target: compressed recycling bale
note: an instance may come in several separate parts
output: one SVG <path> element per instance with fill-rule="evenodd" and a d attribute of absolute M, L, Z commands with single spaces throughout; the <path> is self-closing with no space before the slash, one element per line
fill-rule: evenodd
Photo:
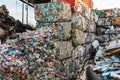
<path fill-rule="evenodd" d="M 82 24 L 82 19 L 81 21 L 82 16 L 77 14 L 78 13 L 73 13 L 72 16 L 72 26 L 73 28 L 78 27 L 80 28 L 78 29 L 82 29 L 82 26 L 81 28 Z"/>
<path fill-rule="evenodd" d="M 80 14 L 88 19 L 90 19 L 90 12 L 91 10 L 85 3 L 84 4 L 81 0 L 79 4 L 77 7 L 76 12 Z"/>
<path fill-rule="evenodd" d="M 39 22 L 50 22 L 63 21 L 61 22 L 66 21 L 72 20 L 71 19 L 71 9 L 70 4 L 62 2 L 54 2 L 52 3 L 47 3 L 39 4 L 35 4 L 35 19 Z"/>
<path fill-rule="evenodd" d="M 83 33 L 83 41 L 84 43 L 88 43 L 94 41 L 95 37 L 95 34 L 93 33 L 85 33 L 87 32 Z"/>
<path fill-rule="evenodd" d="M 69 63 L 70 65 L 71 59 L 70 57 L 69 59 L 63 60 L 64 67 L 64 71 L 68 74 L 70 74 Z"/>
<path fill-rule="evenodd" d="M 72 40 L 74 45 L 78 45 L 84 43 L 83 40 L 83 31 L 78 29 L 73 29 L 72 31 L 73 37 L 72 35 Z M 84 38 L 84 40 L 85 40 L 85 39 Z"/>
<path fill-rule="evenodd" d="M 88 19 L 81 15 L 76 13 L 75 12 L 72 16 L 72 27 L 74 28 L 78 28 L 84 31 L 87 31 L 87 33 L 90 29 L 90 32 L 95 31 L 94 28 L 96 26 L 93 26 L 93 21 L 89 19 Z"/>
<path fill-rule="evenodd" d="M 89 20 L 84 17 L 82 17 L 82 26 L 81 24 L 82 28 L 83 31 L 88 31 L 89 30 L 90 22 Z"/>
<path fill-rule="evenodd" d="M 75 59 L 79 59 L 85 55 L 85 47 L 84 47 L 80 45 L 76 47 L 73 51 L 72 57 Z"/>
<path fill-rule="evenodd" d="M 92 18 L 91 17 L 91 9 L 87 7 L 86 8 L 85 13 L 85 17 L 88 19 Z"/>
<path fill-rule="evenodd" d="M 54 43 L 56 44 L 55 45 L 57 50 L 56 55 L 58 55 L 59 58 L 62 59 L 69 57 L 70 57 L 73 49 L 72 42 L 68 41 L 58 41 Z"/>
<path fill-rule="evenodd" d="M 35 36 L 37 37 L 42 37 L 40 36 L 47 37 L 51 40 L 59 40 L 57 41 L 62 40 L 69 40 L 71 36 L 71 23 L 69 22 L 65 22 L 67 23 L 51 23 L 53 24 L 49 23 L 48 23 L 44 25 L 49 25 L 49 28 L 48 26 L 39 28 L 36 30 L 36 34 L 40 34 Z M 23 37 L 26 38 L 24 37 L 28 38 L 26 37 L 32 37 L 33 34 L 34 36 L 34 32 L 28 32 L 30 33 L 25 33 L 24 35 L 24 32 L 22 37 L 21 35 L 21 39 Z"/>
<path fill-rule="evenodd" d="M 63 23 L 63 36 L 64 34 L 63 39 L 64 40 L 70 39 L 71 35 L 71 23 L 65 23 L 67 24 Z"/>
<path fill-rule="evenodd" d="M 72 20 L 73 28 L 77 27 L 78 28 L 82 30 L 84 30 L 86 26 L 87 21 L 85 24 L 85 20 L 86 21 L 84 17 L 76 13 L 75 12 L 72 16 Z"/>
<path fill-rule="evenodd" d="M 61 40 L 68 40 L 71 36 L 71 22 L 58 22 L 56 23 L 41 23 L 40 22 L 39 27 L 48 27 L 53 29 L 56 30 L 56 31 L 59 36 L 58 35 L 60 41 Z"/>

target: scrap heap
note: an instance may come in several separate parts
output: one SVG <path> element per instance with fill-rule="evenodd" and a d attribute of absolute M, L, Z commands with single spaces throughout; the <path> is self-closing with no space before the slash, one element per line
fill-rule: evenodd
<path fill-rule="evenodd" d="M 12 37 L 16 35 L 16 33 L 25 32 L 27 30 L 34 30 L 31 26 L 24 24 L 22 24 L 19 20 L 15 20 L 12 16 L 9 15 L 9 11 L 7 9 L 5 5 L 1 5 L 0 8 L 0 39 L 3 43 L 4 42 L 11 37 L 14 38 Z"/>
<path fill-rule="evenodd" d="M 0 39 L 5 40 L 5 38 L 6 38 L 8 34 L 7 34 L 9 30 L 15 23 L 15 19 L 13 17 L 9 16 L 9 11 L 7 10 L 5 5 L 1 5 L 3 6 L 0 6 Z"/>
<path fill-rule="evenodd" d="M 98 10 L 93 10 L 93 14 L 94 14 L 98 16 L 98 20 L 96 24 L 96 36 L 99 41 L 99 44 L 95 58 L 95 66 L 94 70 L 96 71 L 100 71 L 101 75 L 102 76 L 104 80 L 109 79 L 114 79 L 118 80 L 120 79 L 119 75 L 119 71 L 120 65 L 119 66 L 120 58 L 120 30 L 119 28 L 120 24 L 120 20 L 119 16 L 120 10 L 119 8 L 114 8 L 114 9 Z"/>
<path fill-rule="evenodd" d="M 110 33 L 116 32 L 115 33 L 119 30 L 115 31 L 112 29 L 114 28 L 104 28 L 107 30 L 98 29 L 99 27 L 102 28 L 102 24 L 100 20 L 100 15 L 98 14 L 103 14 L 103 10 L 102 12 L 97 10 L 92 10 L 84 3 L 80 0 L 77 1 L 79 1 L 79 5 L 75 8 L 74 12 L 71 11 L 71 5 L 65 2 L 53 2 L 49 3 L 35 4 L 34 8 L 35 12 L 36 28 L 36 30 L 32 31 L 27 30 L 26 32 L 18 33 L 18 37 L 17 37 L 13 39 L 8 39 L 5 43 L 0 46 L 0 71 L 1 69 L 0 75 L 0 79 L 2 80 L 6 79 L 25 80 L 81 80 L 100 80 L 100 78 L 105 78 L 103 79 L 110 78 L 106 75 L 108 75 L 107 70 L 111 69 L 113 71 L 118 71 L 120 66 L 118 64 L 120 61 L 118 57 L 119 57 L 119 34 L 117 33 L 117 41 L 114 41 L 110 42 L 110 40 L 116 40 L 116 38 L 112 35 L 109 39 L 104 37 L 100 37 L 100 36 L 104 36 L 103 34 L 104 32 L 105 36 L 110 35 L 112 34 Z M 92 64 L 93 69 L 88 65 Z M 105 42 L 109 42 L 108 46 Z M 108 50 L 112 48 L 114 50 Z M 103 68 L 105 69 L 101 70 L 101 67 Z M 101 34 L 101 31 L 105 31 L 103 32 Z M 116 74 L 111 74 L 114 75 L 118 75 Z M 98 33 L 100 33 L 99 35 L 98 37 Z M 115 79 L 115 76 L 111 76 L 114 77 Z M 119 76 L 116 77 L 119 78 Z M 112 68 L 111 66 L 112 63 Z"/>
<path fill-rule="evenodd" d="M 19 37 L 18 37 L 14 39 L 8 39 L 5 43 L 1 45 L 1 54 L 0 52 L 1 59 L 0 61 L 1 65 L 0 70 L 1 68 L 1 73 L 0 78 L 3 79 L 26 79 L 30 80 L 37 79 L 50 79 L 54 80 L 59 79 L 68 79 L 68 80 L 72 78 L 75 79 L 79 79 L 80 77 L 79 72 L 81 65 L 82 67 L 81 63 L 85 63 L 80 60 L 84 59 L 85 54 L 84 50 L 88 47 L 89 49 L 92 45 L 89 44 L 93 41 L 94 41 L 94 34 L 95 30 L 92 26 L 94 27 L 96 25 L 92 25 L 91 22 L 93 22 L 90 18 L 91 15 L 90 10 L 85 4 L 81 2 L 82 9 L 86 9 L 84 13 L 83 12 L 84 15 L 79 14 L 77 11 L 72 15 L 71 8 L 70 4 L 63 2 L 52 2 L 54 3 L 35 4 L 35 18 L 37 22 L 37 27 L 35 31 L 29 31 L 21 33 L 18 33 Z M 87 25 L 88 25 L 91 24 L 91 29 L 89 31 Z M 78 21 L 73 18 L 77 18 L 78 16 Z M 86 44 L 87 46 L 86 48 L 85 46 Z M 72 17 L 72 16 L 75 16 L 76 17 Z M 80 21 L 83 20 L 82 22 Z M 75 22 L 76 24 L 73 23 Z M 82 24 L 83 21 L 83 26 Z"/>

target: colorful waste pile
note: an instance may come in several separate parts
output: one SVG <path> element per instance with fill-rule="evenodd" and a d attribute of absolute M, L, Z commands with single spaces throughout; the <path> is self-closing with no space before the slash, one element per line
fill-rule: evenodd
<path fill-rule="evenodd" d="M 118 19 L 119 14 L 117 13 L 119 13 L 119 9 L 115 8 L 116 9 L 99 10 L 95 10 L 91 12 L 98 16 L 98 21 L 96 21 L 96 37 L 99 43 L 99 47 L 98 45 L 96 49 L 96 54 L 94 60 L 93 68 L 94 72 L 95 72 L 104 80 L 118 80 L 120 79 L 119 75 L 120 71 L 119 72 L 120 68 L 119 64 L 120 60 L 120 46 L 119 41 L 120 43 L 119 36 L 120 38 L 119 23 L 119 17 Z"/>
<path fill-rule="evenodd" d="M 100 75 L 103 80 L 111 80 L 111 79 L 115 80 L 119 80 L 120 79 L 119 75 L 120 77 L 119 72 L 120 74 L 120 68 L 119 63 L 120 65 L 119 61 L 120 63 L 120 53 L 119 55 L 120 51 L 120 44 L 118 43 L 120 40 L 116 41 L 117 40 L 113 41 L 112 41 L 107 44 L 103 46 L 103 44 L 101 47 L 101 44 L 98 48 L 97 52 L 96 53 L 95 60 L 94 64 L 95 62 L 93 70 L 99 75 Z"/>
<path fill-rule="evenodd" d="M 70 64 L 66 65 L 64 64 L 62 60 L 67 57 L 70 57 L 70 51 L 72 48 L 72 43 L 70 42 L 58 42 L 50 41 L 48 37 L 47 35 L 41 34 L 38 33 L 42 31 L 38 30 L 39 32 L 35 31 L 23 33 L 23 36 L 21 33 L 20 36 L 16 39 L 18 39 L 17 41 L 13 40 L 14 41 L 10 40 L 4 44 L 1 45 L 0 52 L 1 60 L 0 58 L 1 70 L 1 75 L 0 79 L 22 79 L 26 80 L 39 79 L 54 79 L 54 80 L 58 78 L 65 79 L 69 75 L 68 66 Z M 65 49 L 66 51 L 66 52 L 64 51 Z M 15 42 L 14 44 L 12 43 Z M 66 71 L 68 72 L 63 72 Z"/>
<path fill-rule="evenodd" d="M 36 28 L 34 31 L 26 30 L 21 33 L 17 33 L 12 36 L 13 38 L 8 37 L 8 38 L 5 42 L 0 45 L 0 80 L 118 80 L 120 79 L 119 75 L 120 67 L 119 62 L 120 64 L 120 33 L 119 35 L 120 29 L 115 27 L 113 24 L 111 26 L 111 19 L 113 19 L 111 15 L 113 15 L 111 12 L 114 12 L 114 17 L 115 18 L 119 9 L 105 10 L 92 10 L 84 3 L 80 1 L 78 7 L 73 14 L 72 12 L 71 14 L 71 8 L 69 4 L 64 2 L 55 2 L 51 3 L 35 4 L 35 18 L 37 23 Z M 17 21 L 19 28 L 18 27 L 16 31 L 22 30 L 20 28 L 21 24 Z M 120 23 L 119 22 L 119 19 L 117 17 L 116 22 Z M 4 31 L 1 27 L 0 31 L 4 33 Z"/>

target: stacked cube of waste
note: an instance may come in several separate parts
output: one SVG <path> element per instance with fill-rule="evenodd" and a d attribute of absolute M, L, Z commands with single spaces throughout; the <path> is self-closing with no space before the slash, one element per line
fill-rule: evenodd
<path fill-rule="evenodd" d="M 69 77 L 70 75 L 74 74 L 77 75 L 76 73 L 81 67 L 81 66 L 83 59 L 88 52 L 89 54 L 89 51 L 88 51 L 91 46 L 91 44 L 94 40 L 95 36 L 95 24 L 92 13 L 91 12 L 90 8 L 88 8 L 83 2 L 79 2 L 81 3 L 78 8 L 75 12 L 71 14 L 71 8 L 69 4 L 68 3 L 58 2 L 52 2 L 54 3 L 40 4 L 36 4 L 35 7 L 35 18 L 37 22 L 37 27 L 42 27 L 51 28 L 55 29 L 57 33 L 57 37 L 55 37 L 52 39 L 51 40 L 55 42 L 56 47 L 59 48 L 56 50 L 60 52 L 55 53 L 57 54 L 58 63 L 60 61 L 62 61 L 62 64 L 66 65 L 64 67 L 63 75 L 65 73 L 67 73 Z M 85 52 L 85 49 L 89 49 L 87 50 Z M 59 70 L 58 73 L 61 73 Z M 79 73 L 78 74 L 79 76 Z"/>
<path fill-rule="evenodd" d="M 87 5 L 82 2 L 81 1 L 77 9 L 76 7 L 76 11 L 73 13 L 72 20 L 72 38 L 73 46 L 75 46 L 75 48 L 72 55 L 73 55 L 73 58 L 76 63 L 77 63 L 76 67 L 77 65 L 77 70 L 78 70 L 83 66 L 81 65 L 86 63 L 84 61 L 86 57 L 87 59 L 89 54 L 90 54 L 90 55 L 95 53 L 95 48 L 93 44 L 92 46 L 92 43 L 95 39 L 96 25 L 95 20 L 97 19 L 94 19 L 94 15 L 91 13 L 91 9 L 90 8 L 89 9 Z"/>
<path fill-rule="evenodd" d="M 37 22 L 37 28 L 44 28 L 44 30 L 45 32 L 47 28 L 48 29 L 53 32 L 45 35 L 45 36 L 50 40 L 48 41 L 53 41 L 55 45 L 55 51 L 57 51 L 52 54 L 56 57 L 55 58 L 53 61 L 50 62 L 54 63 L 52 67 L 50 68 L 53 70 L 54 74 L 51 75 L 51 79 L 67 79 L 70 73 L 69 70 L 69 64 L 70 60 L 69 60 L 71 57 L 71 53 L 73 48 L 71 38 L 71 16 L 72 16 L 71 12 L 71 8 L 70 4 L 62 2 L 54 2 L 50 3 L 36 4 L 35 5 L 35 18 Z M 45 70 L 47 70 L 40 74 L 45 74 L 46 72 L 50 72 L 52 71 L 48 71 L 47 68 L 48 67 L 44 67 Z M 48 36 L 51 34 L 53 34 L 53 36 L 51 37 L 47 37 Z M 49 74 L 46 74 L 46 76 L 49 76 Z"/>
<path fill-rule="evenodd" d="M 72 29 L 74 33 L 75 35 L 76 33 L 76 39 L 75 36 L 73 36 L 74 38 L 73 42 L 77 45 L 80 44 L 92 42 L 94 40 L 94 36 L 96 28 L 95 29 L 96 26 L 93 15 L 92 16 L 91 11 L 90 7 L 89 9 L 87 5 L 82 2 L 80 2 L 80 4 L 76 10 L 74 14 L 73 12 L 72 24 L 72 28 L 74 29 Z M 78 38 L 77 34 L 80 34 Z"/>
<path fill-rule="evenodd" d="M 53 3 L 37 4 L 35 6 L 35 18 L 37 22 L 37 27 L 50 27 L 56 30 L 58 35 L 59 36 L 54 36 L 57 38 L 55 39 L 62 40 L 66 40 L 70 38 L 71 37 L 70 33 L 71 27 L 71 21 L 70 23 L 71 19 L 71 8 L 69 4 L 62 2 L 64 3 L 60 2 L 53 2 Z"/>

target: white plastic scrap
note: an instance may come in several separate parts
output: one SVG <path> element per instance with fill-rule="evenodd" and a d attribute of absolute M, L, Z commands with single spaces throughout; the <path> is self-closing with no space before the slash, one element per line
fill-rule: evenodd
<path fill-rule="evenodd" d="M 99 41 L 97 40 L 95 40 L 92 44 L 95 49 L 99 46 Z"/>

